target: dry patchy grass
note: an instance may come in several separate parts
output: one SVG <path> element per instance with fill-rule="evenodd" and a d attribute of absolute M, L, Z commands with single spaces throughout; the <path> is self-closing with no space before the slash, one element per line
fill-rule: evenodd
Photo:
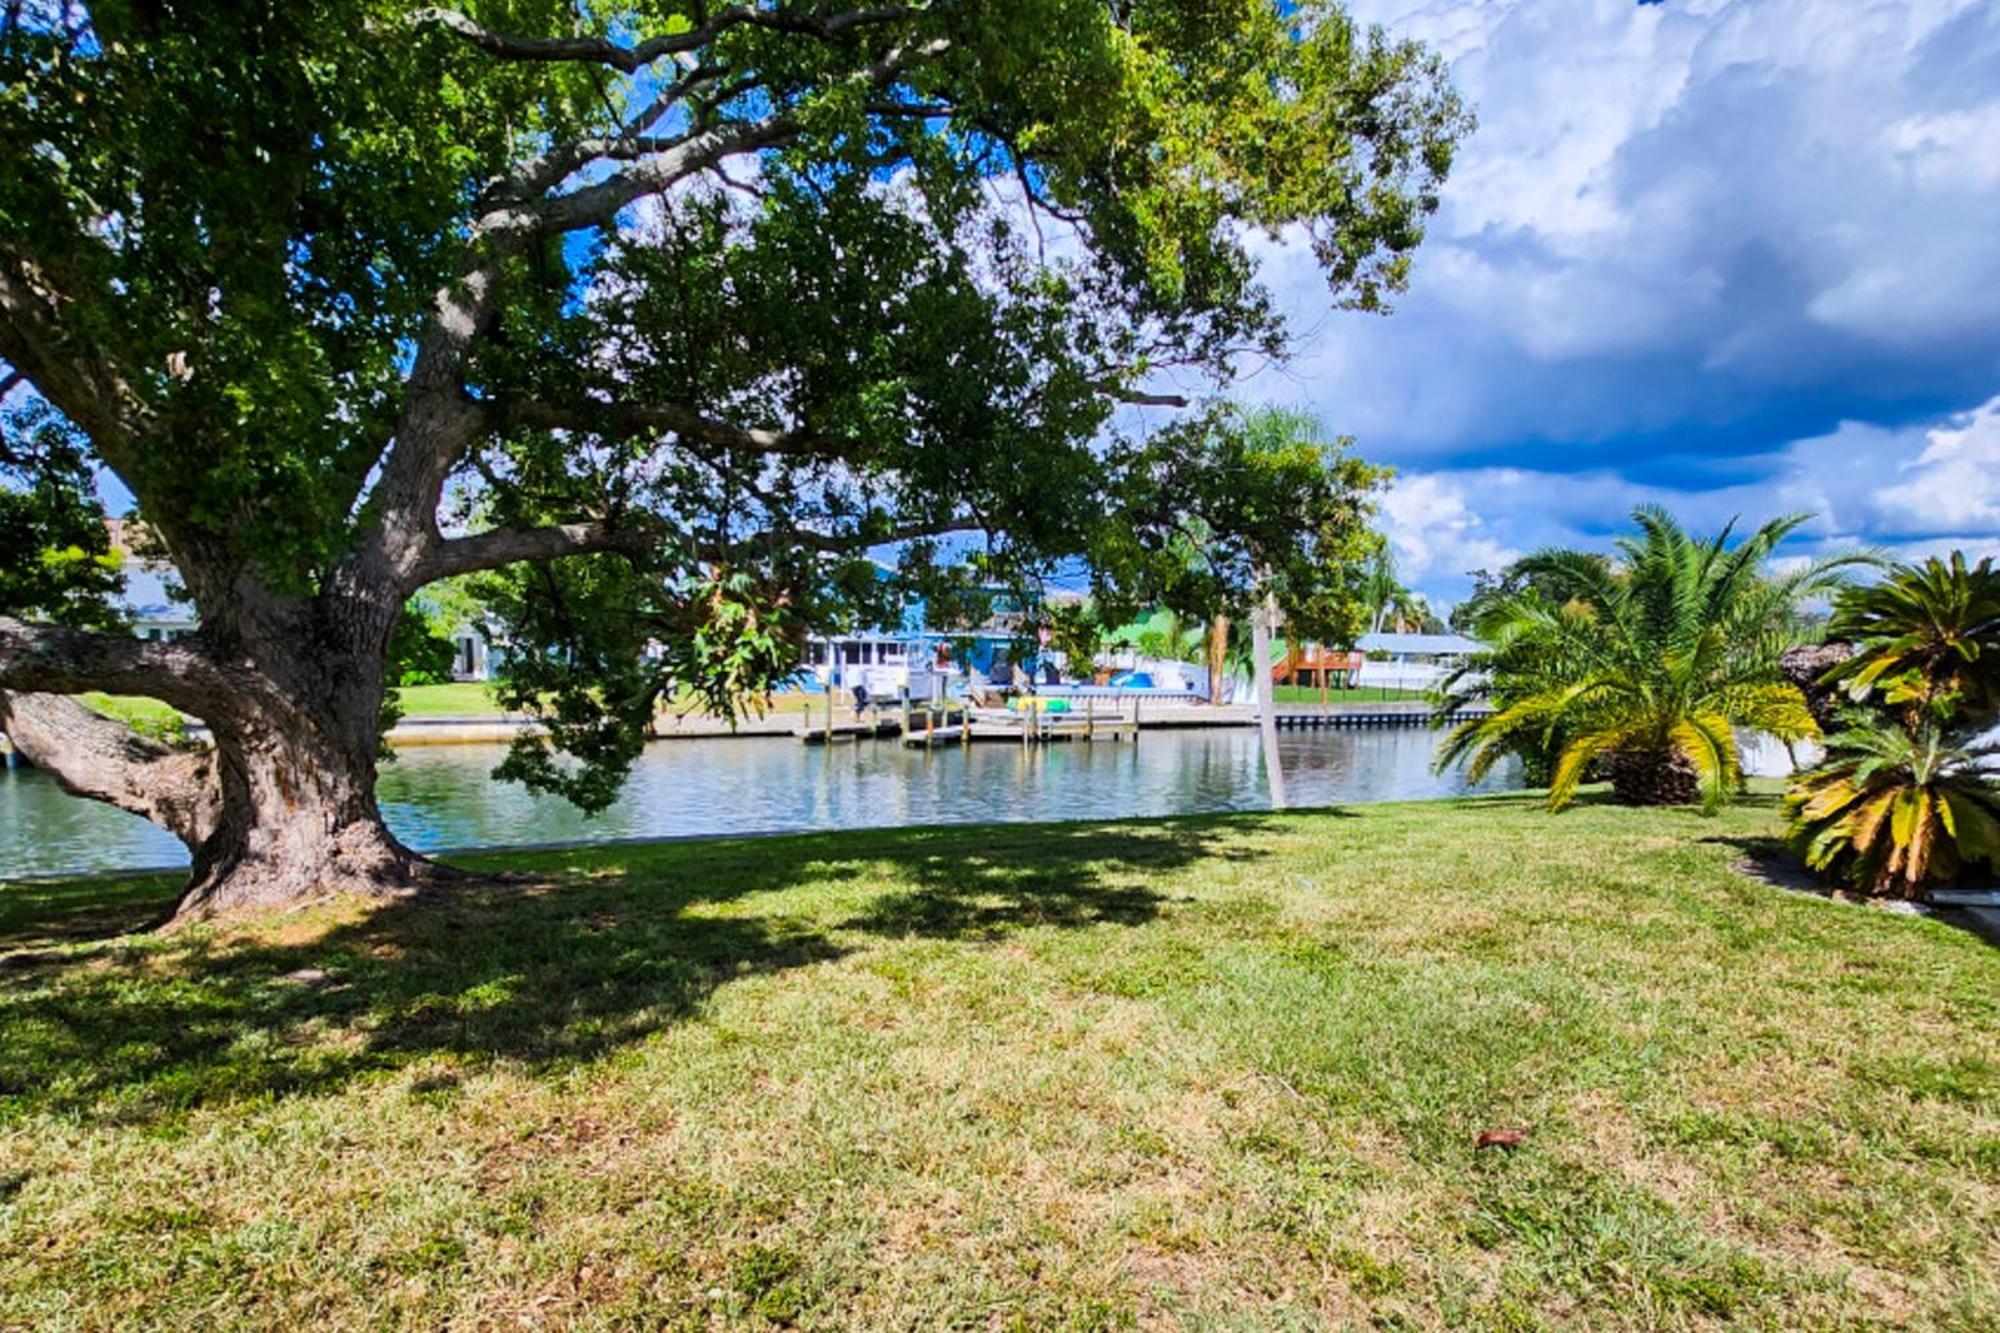
<path fill-rule="evenodd" d="M 1329 1327 L 1995 1326 L 2000 1268 L 2000 950 L 1946 926 L 1780 892 L 1735 869 L 1774 821 L 1763 804 L 1713 818 L 1592 806 L 1552 818 L 1521 798 L 1263 817 L 884 832 L 508 857 L 545 885 L 365 911 L 343 905 L 160 939 L 89 937 L 112 914 L 134 920 L 165 886 L 148 882 L 0 889 L 0 1051 L 0 1326 L 67 1328 L 375 1326 Z M 1528 1131 L 1518 1150 L 1474 1147 L 1495 1126 Z"/>

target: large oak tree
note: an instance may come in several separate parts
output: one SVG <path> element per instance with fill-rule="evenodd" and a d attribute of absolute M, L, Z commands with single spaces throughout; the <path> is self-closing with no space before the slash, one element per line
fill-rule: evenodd
<path fill-rule="evenodd" d="M 1331 303 L 1370 311 L 1398 289 L 1466 119 L 1432 54 L 1355 26 L 1336 4 L 1271 0 L 633 0 L 500 0 L 418 9 L 376 0 L 7 0 L 0 9 L 0 472 L 60 528 L 94 506 L 88 468 L 116 478 L 184 583 L 201 630 L 178 643 L 146 642 L 101 625 L 102 564 L 88 539 L 50 538 L 42 578 L 0 583 L 0 724 L 71 789 L 135 810 L 178 834 L 194 856 L 184 915 L 332 891 L 403 892 L 440 873 L 384 829 L 373 795 L 389 643 L 407 600 L 434 580 L 481 573 L 516 636 L 512 690 L 548 716 L 553 739 L 520 748 L 512 771 L 590 804 L 606 800 L 661 696 L 693 688 L 723 706 L 792 669 L 805 631 L 866 616 L 913 587 L 939 598 L 969 545 L 984 579 L 1032 577 L 1115 536 L 1118 550 L 1163 548 L 1184 513 L 1245 510 L 1227 432 L 1114 430 L 1163 369 L 1219 376 L 1239 353 L 1281 354 L 1286 340 L 1251 257 L 1259 235 L 1303 235 L 1325 271 Z M 86 690 L 152 696 L 205 721 L 214 747 L 176 751 L 86 711 L 67 697 Z M 1276 470 L 1252 480 L 1297 500 L 1306 543 L 1322 481 Z M 900 564 L 886 581 L 862 557 L 887 549 Z"/>

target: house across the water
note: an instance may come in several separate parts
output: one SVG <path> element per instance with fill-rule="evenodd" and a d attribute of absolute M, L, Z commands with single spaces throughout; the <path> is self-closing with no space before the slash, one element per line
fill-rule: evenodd
<path fill-rule="evenodd" d="M 1362 635 L 1356 645 L 1364 660 L 1355 680 L 1360 686 L 1418 690 L 1429 690 L 1470 657 L 1487 651 L 1485 644 L 1458 634 L 1374 633 Z"/>
<path fill-rule="evenodd" d="M 897 628 L 812 637 L 808 643 L 802 670 L 814 688 L 848 689 L 861 684 L 873 697 L 892 698 L 905 691 L 918 700 L 948 693 L 953 686 L 971 682 L 1011 683 L 1017 672 L 1044 670 L 1061 655 L 1044 653 L 1032 627 L 1038 606 L 1026 605 L 1005 590 L 989 589 L 993 601 L 987 618 L 974 628 L 951 630 L 928 625 L 925 604 L 912 598 Z M 1050 591 L 1044 601 L 1054 603 L 1081 600 L 1081 593 Z"/>

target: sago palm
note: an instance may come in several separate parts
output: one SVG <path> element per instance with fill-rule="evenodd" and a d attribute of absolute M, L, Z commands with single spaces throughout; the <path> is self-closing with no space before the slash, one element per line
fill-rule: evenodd
<path fill-rule="evenodd" d="M 1828 680 L 1843 685 L 1856 701 L 1875 693 L 1885 705 L 1911 713 L 1948 699 L 1966 721 L 1990 718 L 2000 710 L 2000 574 L 1990 557 L 1969 568 L 1961 551 L 1952 551 L 1948 561 L 1933 557 L 1919 565 L 1898 566 L 1878 584 L 1850 589 L 1840 597 L 1828 629 L 1829 637 L 1852 643 L 1855 654 L 1829 672 Z"/>
<path fill-rule="evenodd" d="M 1848 725 L 1829 740 L 1827 761 L 1794 781 L 1784 801 L 1794 847 L 1814 871 L 1872 893 L 1915 898 L 1930 886 L 1954 883 L 1968 866 L 1993 862 L 2000 854 L 2000 792 L 1985 769 L 2000 752 L 2000 746 L 1969 744 L 1965 728 L 1954 730 L 1928 714 L 1907 723 L 1877 714 L 1851 713 L 1843 719 Z"/>
<path fill-rule="evenodd" d="M 1804 632 L 1799 604 L 1843 582 L 1844 568 L 1866 557 L 1847 556 L 1811 561 L 1779 574 L 1766 567 L 1774 548 L 1806 519 L 1802 514 L 1770 521 L 1732 545 L 1733 524 L 1709 539 L 1692 538 L 1664 510 L 1648 507 L 1634 512 L 1640 535 L 1620 540 L 1612 557 L 1569 550 L 1542 551 L 1516 565 L 1523 591 L 1495 599 L 1475 626 L 1492 651 L 1470 665 L 1497 711 L 1454 727 L 1440 748 L 1440 768 L 1464 760 L 1476 780 L 1508 753 L 1550 754 L 1549 804 L 1560 810 L 1594 771 L 1609 776 L 1617 799 L 1636 804 L 1700 802 L 1711 810 L 1726 801 L 1742 780 L 1735 728 L 1757 730 L 1790 742 L 1818 733 L 1801 693 L 1778 672 L 1778 655 Z M 1462 704 L 1478 685 L 1470 673 L 1454 681 L 1445 705 Z"/>

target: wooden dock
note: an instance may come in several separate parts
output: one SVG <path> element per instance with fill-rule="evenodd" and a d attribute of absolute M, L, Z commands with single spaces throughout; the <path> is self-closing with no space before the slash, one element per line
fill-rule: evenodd
<path fill-rule="evenodd" d="M 908 707 L 905 711 L 901 727 L 903 743 L 907 748 L 933 749 L 940 746 L 963 745 L 970 743 L 973 730 L 970 709 L 963 705 L 935 704 Z"/>
<path fill-rule="evenodd" d="M 1136 701 L 1129 707 L 1088 697 L 1073 701 L 1067 712 L 1050 709 L 1040 700 L 1024 708 L 978 708 L 959 703 L 905 704 L 894 714 L 887 705 L 860 719 L 837 720 L 826 714 L 806 718 L 793 732 L 798 739 L 810 745 L 900 737 L 906 747 L 921 749 L 976 743 L 1008 743 L 1025 746 L 1058 743 L 1134 740 L 1142 729 L 1213 726 L 1254 727 L 1258 719 L 1254 708 L 1241 706 L 1147 705 L 1142 713 Z M 1308 705 L 1280 706 L 1275 716 L 1281 730 L 1346 728 L 1431 727 L 1435 720 L 1428 702 L 1412 700 L 1342 704 L 1321 708 Z M 1455 723 L 1489 715 L 1489 710 L 1474 709 L 1454 713 L 1445 721 Z"/>
<path fill-rule="evenodd" d="M 1016 709 L 981 709 L 973 711 L 970 741 L 1008 743 L 1026 747 L 1059 743 L 1084 743 L 1136 741 L 1140 727 L 1137 717 L 1115 709 L 1100 711 L 1087 699 L 1082 710 L 1055 711 L 1039 707 Z"/>
<path fill-rule="evenodd" d="M 843 742 L 894 738 L 902 733 L 902 724 L 898 718 L 877 716 L 841 722 L 809 723 L 793 733 L 806 745 L 824 745 Z"/>

